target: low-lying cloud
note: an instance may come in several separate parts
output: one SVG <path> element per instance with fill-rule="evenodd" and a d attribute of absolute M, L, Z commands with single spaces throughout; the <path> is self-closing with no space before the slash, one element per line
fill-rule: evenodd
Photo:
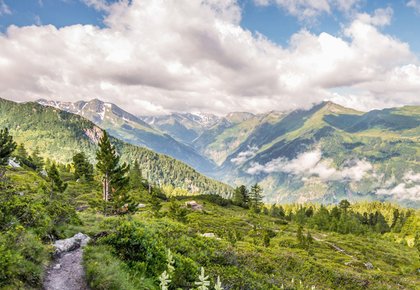
<path fill-rule="evenodd" d="M 258 148 L 256 147 L 249 147 L 249 150 L 240 152 L 238 155 L 230 160 L 233 163 L 237 165 L 241 165 L 245 163 L 247 161 L 255 157 L 256 153 L 258 150 Z"/>
<path fill-rule="evenodd" d="M 384 195 L 391 196 L 397 199 L 406 199 L 411 200 L 420 201 L 420 173 L 414 173 L 413 171 L 409 171 L 404 174 L 403 179 L 402 177 L 403 182 L 397 184 L 393 183 L 393 186 L 389 184 L 386 186 L 377 190 L 376 194 L 380 195 Z"/>
<path fill-rule="evenodd" d="M 263 165 L 258 163 L 253 163 L 250 168 L 247 169 L 246 173 L 253 175 L 263 173 L 269 174 L 272 173 L 287 173 L 302 177 L 304 179 L 316 177 L 324 181 L 337 181 L 341 180 L 346 181 L 361 181 L 365 175 L 367 173 L 373 170 L 372 164 L 367 161 L 357 159 L 349 160 L 339 169 L 337 169 L 331 165 L 332 161 L 327 159 L 325 160 L 322 159 L 322 153 L 320 149 L 315 150 L 302 153 L 294 159 L 288 160 L 285 158 L 277 158 Z"/>

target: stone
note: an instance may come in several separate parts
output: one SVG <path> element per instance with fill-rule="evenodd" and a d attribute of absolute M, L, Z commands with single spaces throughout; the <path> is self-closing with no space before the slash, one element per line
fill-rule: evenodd
<path fill-rule="evenodd" d="M 79 233 L 68 239 L 59 240 L 55 241 L 54 245 L 55 249 L 55 255 L 59 256 L 63 254 L 64 253 L 72 251 L 80 247 L 84 247 L 90 240 L 90 237 L 82 233 Z"/>
<path fill-rule="evenodd" d="M 365 265 L 365 267 L 369 270 L 373 269 L 374 267 L 372 263 L 368 262 L 363 264 Z"/>
<path fill-rule="evenodd" d="M 214 233 L 205 233 L 201 235 L 204 237 L 209 238 L 215 238 L 216 237 Z"/>
<path fill-rule="evenodd" d="M 196 210 L 198 211 L 203 209 L 203 206 L 199 204 L 195 201 L 189 201 L 185 203 L 185 206 L 192 209 L 192 210 Z"/>

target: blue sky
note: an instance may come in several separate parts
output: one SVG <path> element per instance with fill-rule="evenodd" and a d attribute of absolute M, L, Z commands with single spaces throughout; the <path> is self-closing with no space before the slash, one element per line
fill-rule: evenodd
<path fill-rule="evenodd" d="M 282 8 L 272 5 L 263 7 L 255 4 L 253 0 L 240 0 L 239 4 L 242 8 L 242 15 L 241 26 L 251 31 L 262 33 L 271 40 L 283 46 L 287 45 L 291 35 L 304 28 L 316 33 L 327 32 L 331 34 L 339 34 L 342 24 L 350 21 L 350 16 L 337 10 L 327 14 L 322 14 L 314 20 L 309 22 L 301 21 Z M 62 27 L 77 24 L 89 24 L 103 26 L 104 13 L 86 5 L 82 0 L 2 0 L 10 8 L 11 14 L 0 15 L 0 27 L 3 32 L 10 25 L 24 26 L 38 24 L 51 24 L 57 27 Z M 382 0 L 364 0 L 359 5 L 358 11 L 362 12 L 371 13 L 377 8 L 391 7 L 394 13 L 391 25 L 385 27 L 383 31 L 409 44 L 415 53 L 420 54 L 420 39 L 419 35 L 420 21 L 420 13 L 407 5 L 407 0 L 386 1 Z M 116 0 L 107 0 L 108 3 L 117 2 Z"/>
<path fill-rule="evenodd" d="M 162 114 L 174 111 L 202 111 L 222 114 L 232 111 L 247 111 L 258 112 L 306 108 L 317 102 L 328 100 L 361 110 L 419 104 L 420 74 L 420 0 L 206 0 L 0 0 L 0 84 L 0 95 L 13 100 L 32 100 L 40 98 L 70 101 L 98 98 L 116 103 L 132 112 L 140 114 Z"/>

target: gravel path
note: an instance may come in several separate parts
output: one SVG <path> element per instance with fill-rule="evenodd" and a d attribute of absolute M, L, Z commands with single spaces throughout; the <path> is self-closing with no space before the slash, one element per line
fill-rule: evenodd
<path fill-rule="evenodd" d="M 46 275 L 43 286 L 45 290 L 87 290 L 89 289 L 86 283 L 84 271 L 82 264 L 82 260 L 83 250 L 79 248 L 73 251 L 65 253 L 59 258 L 55 260 L 49 268 Z"/>

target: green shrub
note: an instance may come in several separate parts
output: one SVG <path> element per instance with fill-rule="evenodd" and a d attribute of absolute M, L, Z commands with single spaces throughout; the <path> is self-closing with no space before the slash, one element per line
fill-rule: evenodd
<path fill-rule="evenodd" d="M 112 254 L 113 248 L 105 245 L 98 246 L 89 246 L 84 249 L 84 265 L 86 273 L 86 277 L 89 285 L 92 289 L 105 290 L 147 290 L 157 289 L 153 280 L 147 279 L 139 278 L 137 274 L 133 275 L 131 274 L 129 269 L 126 264 Z"/>

